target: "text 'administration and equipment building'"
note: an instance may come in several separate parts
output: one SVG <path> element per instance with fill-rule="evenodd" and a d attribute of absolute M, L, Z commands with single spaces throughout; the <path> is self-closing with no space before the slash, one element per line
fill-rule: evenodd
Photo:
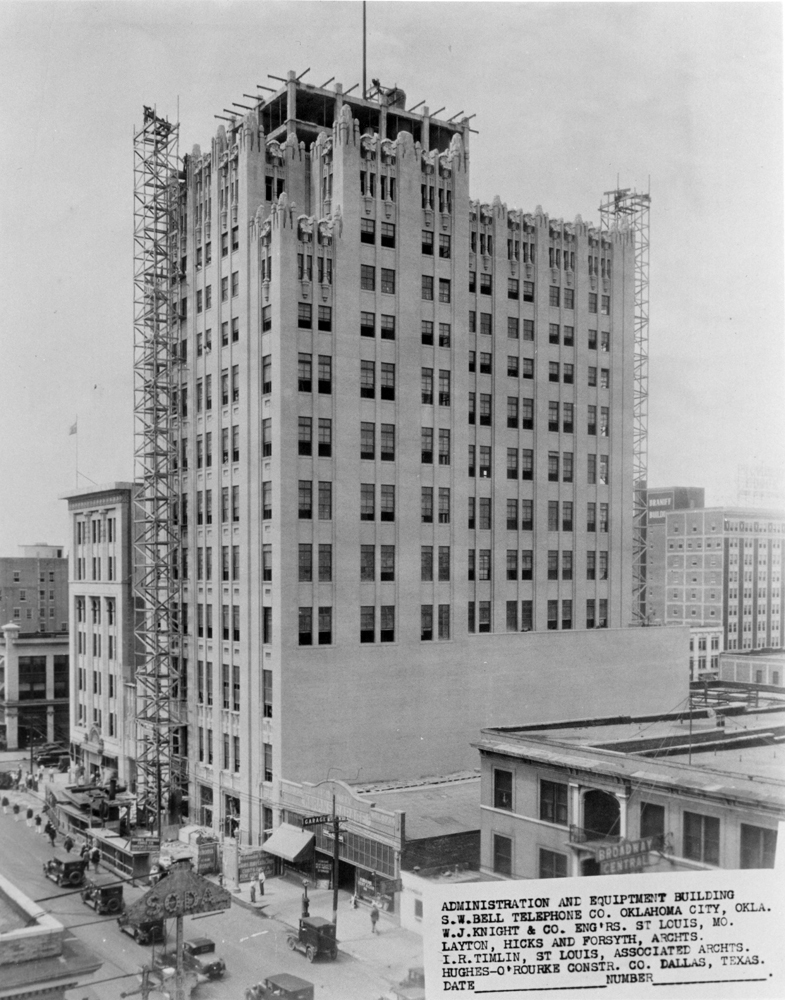
<path fill-rule="evenodd" d="M 291 73 L 281 89 L 184 159 L 179 210 L 179 352 L 175 399 L 177 567 L 182 596 L 180 659 L 186 672 L 190 816 L 218 825 L 237 815 L 242 842 L 255 843 L 281 819 L 280 779 L 318 781 L 327 777 L 406 778 L 475 766 L 470 741 L 482 726 L 540 719 L 558 689 L 563 713 L 665 711 L 686 691 L 686 629 L 631 629 L 631 571 L 634 252 L 631 234 L 574 223 L 469 200 L 468 126 L 405 111 L 401 91 L 382 92 L 373 100 L 305 85 Z M 74 551 L 92 572 L 91 534 Z M 84 710 L 92 721 L 95 698 L 88 683 Z M 630 684 L 631 673 L 645 675 L 646 685 Z"/>

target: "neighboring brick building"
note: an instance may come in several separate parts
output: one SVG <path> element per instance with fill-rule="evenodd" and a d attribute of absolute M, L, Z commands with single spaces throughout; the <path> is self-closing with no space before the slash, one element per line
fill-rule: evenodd
<path fill-rule="evenodd" d="M 781 687 L 785 684 L 785 651 L 771 651 L 753 650 L 748 652 L 725 652 L 720 655 L 718 679 L 724 682 Z"/>
<path fill-rule="evenodd" d="M 483 725 L 542 716 L 557 689 L 566 710 L 662 711 L 672 705 L 687 636 L 667 630 L 631 629 L 631 572 L 634 247 L 631 232 L 551 219 L 546 213 L 469 200 L 469 121 L 449 122 L 405 110 L 400 90 L 369 99 L 299 83 L 292 72 L 281 89 L 185 157 L 179 221 L 179 371 L 173 404 L 180 550 L 175 561 L 182 589 L 183 648 L 174 651 L 187 672 L 192 814 L 207 811 L 215 828 L 239 828 L 241 839 L 256 843 L 281 817 L 280 779 L 319 780 L 327 770 L 370 778 L 415 777 L 468 766 L 470 741 Z"/>
<path fill-rule="evenodd" d="M 720 650 L 778 649 L 783 647 L 782 621 L 785 616 L 785 592 L 782 588 L 782 547 L 785 540 L 785 512 L 730 507 L 667 511 L 662 523 L 649 528 L 647 577 L 649 593 L 648 604 L 651 616 L 664 624 L 682 624 L 724 627 Z"/>
<path fill-rule="evenodd" d="M 71 738 L 76 762 L 84 765 L 87 779 L 101 778 L 103 768 L 115 769 L 122 784 L 134 780 L 136 751 L 135 712 L 135 666 L 133 657 L 132 532 L 132 483 L 117 482 L 104 486 L 88 487 L 66 494 L 71 522 L 71 561 L 69 586 L 71 607 Z"/>
<path fill-rule="evenodd" d="M 0 624 L 14 622 L 23 633 L 35 632 L 65 632 L 69 629 L 67 585 L 68 564 L 61 547 L 42 544 L 20 546 L 22 556 L 0 558 Z"/>
<path fill-rule="evenodd" d="M 480 741 L 482 798 L 481 871 L 497 877 L 540 878 L 619 873 L 632 870 L 663 871 L 721 868 L 774 868 L 778 826 L 785 818 L 785 792 L 781 778 L 781 761 L 771 747 L 785 736 L 785 708 L 772 704 L 759 714 L 738 715 L 740 706 L 672 715 L 619 719 L 585 719 L 549 725 L 484 730 Z"/>
<path fill-rule="evenodd" d="M 67 633 L 24 633 L 12 622 L 2 627 L 3 643 L 0 648 L 0 739 L 8 750 L 23 749 L 49 742 L 57 741 L 67 745 L 69 737 L 69 638 Z"/>

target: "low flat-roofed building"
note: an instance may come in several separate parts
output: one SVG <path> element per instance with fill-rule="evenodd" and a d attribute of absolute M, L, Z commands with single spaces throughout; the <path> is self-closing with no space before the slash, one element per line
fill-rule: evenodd
<path fill-rule="evenodd" d="M 88 950 L 70 931 L 17 888 L 12 882 L 0 874 L 0 998 L 7 1000 L 47 996 L 47 1000 L 64 1000 L 66 992 L 97 971 L 103 965 L 96 955 Z"/>
<path fill-rule="evenodd" d="M 446 775 L 426 777 L 416 781 L 345 782 L 335 779 L 316 784 L 283 782 L 282 795 L 286 805 L 283 823 L 274 830 L 262 847 L 277 859 L 277 870 L 288 868 L 307 876 L 314 871 L 316 879 L 330 877 L 335 843 L 330 821 L 302 829 L 302 821 L 316 816 L 331 817 L 334 810 L 342 819 L 339 840 L 339 880 L 341 888 L 351 890 L 361 899 L 374 900 L 389 912 L 398 912 L 403 869 L 433 872 L 477 870 L 479 865 L 480 779 L 477 771 L 464 771 Z"/>
<path fill-rule="evenodd" d="M 785 818 L 785 706 L 774 703 L 749 713 L 740 705 L 672 714 L 596 720 L 590 719 L 515 728 L 485 729 L 477 746 L 481 755 L 481 872 L 500 878 L 541 878 L 620 873 L 637 870 L 659 871 L 774 867 L 778 823 Z"/>
<path fill-rule="evenodd" d="M 735 651 L 720 653 L 718 679 L 723 682 L 781 687 L 785 686 L 785 650 L 755 650 L 747 652 Z"/>

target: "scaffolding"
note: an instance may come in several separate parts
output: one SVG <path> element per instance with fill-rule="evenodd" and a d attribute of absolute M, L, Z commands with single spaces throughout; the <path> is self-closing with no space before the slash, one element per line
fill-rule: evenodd
<path fill-rule="evenodd" d="M 631 231 L 634 242 L 634 373 L 633 404 L 633 533 L 632 624 L 645 625 L 649 620 L 647 610 L 647 556 L 648 396 L 650 217 L 650 194 L 618 188 L 605 192 L 600 208 L 601 230 L 606 231 L 622 227 Z"/>
<path fill-rule="evenodd" d="M 175 728 L 180 725 L 177 712 L 179 617 L 181 597 L 177 563 L 178 541 L 173 515 L 175 505 L 173 411 L 178 321 L 177 308 L 177 284 L 179 197 L 177 138 L 179 126 L 157 116 L 155 110 L 145 106 L 142 128 L 134 134 L 134 372 L 135 472 L 133 573 L 135 614 L 137 774 L 136 779 L 137 822 L 162 832 L 165 814 L 171 810 L 173 793 L 179 788 L 179 764 L 174 751 Z"/>

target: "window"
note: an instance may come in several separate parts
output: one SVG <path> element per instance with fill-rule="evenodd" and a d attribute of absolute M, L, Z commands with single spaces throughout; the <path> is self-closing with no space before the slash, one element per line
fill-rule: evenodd
<path fill-rule="evenodd" d="M 540 820 L 561 825 L 567 825 L 567 785 L 545 780 L 540 780 L 540 805 L 539 816 Z"/>
<path fill-rule="evenodd" d="M 470 582 L 476 580 L 476 549 L 468 549 L 467 578 Z"/>
<path fill-rule="evenodd" d="M 522 377 L 528 379 L 534 379 L 534 363 L 532 358 L 522 358 Z"/>
<path fill-rule="evenodd" d="M 517 397 L 507 397 L 507 426 L 510 428 L 517 428 L 518 424 L 518 411 L 519 409 Z"/>
<path fill-rule="evenodd" d="M 512 875 L 512 839 L 503 835 L 493 834 L 493 871 L 498 874 L 511 877 Z"/>
<path fill-rule="evenodd" d="M 422 320 L 421 323 L 421 342 L 423 345 L 430 346 L 434 344 L 434 325 L 432 321 Z"/>
<path fill-rule="evenodd" d="M 555 401 L 549 401 L 548 408 L 548 430 L 558 432 L 559 428 L 559 403 Z"/>
<path fill-rule="evenodd" d="M 572 580 L 573 576 L 573 555 L 572 551 L 562 551 L 562 574 L 561 576 L 562 580 Z"/>
<path fill-rule="evenodd" d="M 481 374 L 492 374 L 492 357 L 491 353 L 480 353 L 480 363 L 479 370 Z"/>
<path fill-rule="evenodd" d="M 587 553 L 587 580 L 596 580 L 596 552 L 590 549 Z"/>
<path fill-rule="evenodd" d="M 329 333 L 333 326 L 333 312 L 331 306 L 319 306 L 317 324 L 317 329 L 324 333 Z M 322 260 L 321 256 L 318 260 Z"/>
<path fill-rule="evenodd" d="M 450 604 L 440 604 L 438 607 L 438 638 L 441 640 L 450 638 Z"/>
<path fill-rule="evenodd" d="M 508 288 L 507 295 L 508 299 L 515 300 L 519 300 L 519 283 L 518 279 L 508 278 Z"/>
<path fill-rule="evenodd" d="M 381 545 L 380 574 L 380 580 L 383 582 L 394 582 L 395 578 L 395 545 Z"/>
<path fill-rule="evenodd" d="M 301 456 L 310 456 L 312 453 L 312 419 L 309 417 L 298 417 L 298 454 Z"/>
<path fill-rule="evenodd" d="M 433 232 L 425 230 L 426 231 L 422 231 L 421 242 L 421 252 L 425 255 L 433 256 L 434 252 L 434 236 Z"/>
<path fill-rule="evenodd" d="M 450 449 L 451 433 L 449 429 L 440 428 L 438 434 L 439 453 L 438 458 L 439 465 L 451 465 L 451 453 Z"/>
<path fill-rule="evenodd" d="M 270 355 L 265 355 L 262 360 L 263 390 L 263 394 L 270 394 L 272 387 L 272 364 Z"/>
<path fill-rule="evenodd" d="M 608 389 L 610 380 L 609 375 L 609 369 L 605 368 L 600 368 L 600 387 L 604 389 Z"/>
<path fill-rule="evenodd" d="M 308 583 L 312 582 L 312 545 L 309 543 L 300 543 L 298 549 L 298 581 Z M 224 580 L 228 579 L 228 559 L 226 561 Z M 226 555 L 226 547 L 224 547 L 224 552 Z"/>
<path fill-rule="evenodd" d="M 560 329 L 559 324 L 553 323 L 549 323 L 549 343 L 558 345 L 560 338 Z"/>
<path fill-rule="evenodd" d="M 554 382 L 559 382 L 559 362 L 549 362 L 549 381 Z"/>
<path fill-rule="evenodd" d="M 564 288 L 564 299 L 563 304 L 565 309 L 574 309 L 574 289 L 568 288 Z"/>
<path fill-rule="evenodd" d="M 548 531 L 558 531 L 559 519 L 559 501 L 548 501 Z"/>
<path fill-rule="evenodd" d="M 332 582 L 332 545 L 329 543 L 320 543 L 318 547 L 318 576 L 319 582 Z"/>
<path fill-rule="evenodd" d="M 451 396 L 450 389 L 450 370 L 439 370 L 439 406 L 450 406 L 450 400 Z"/>
<path fill-rule="evenodd" d="M 475 477 L 476 473 L 476 446 L 471 444 L 468 447 L 468 477 Z"/>
<path fill-rule="evenodd" d="M 512 810 L 513 806 L 512 796 L 513 778 L 513 772 L 494 768 L 493 774 L 494 784 L 493 788 L 494 806 L 496 809 Z"/>
<path fill-rule="evenodd" d="M 510 479 L 517 480 L 518 476 L 518 453 L 517 448 L 507 448 L 507 478 Z"/>
<path fill-rule="evenodd" d="M 488 273 L 480 273 L 480 294 L 492 295 L 492 275 Z"/>
<path fill-rule="evenodd" d="M 480 313 L 480 333 L 483 335 L 492 336 L 492 316 L 488 313 Z"/>
<path fill-rule="evenodd" d="M 539 848 L 539 878 L 558 878 L 567 877 L 567 859 L 566 855 L 551 851 L 547 849 Z"/>
<path fill-rule="evenodd" d="M 312 519 L 312 481 L 299 481 L 298 486 L 298 515 L 299 519 Z"/>
<path fill-rule="evenodd" d="M 478 631 L 481 633 L 489 633 L 491 630 L 491 601 L 480 601 L 478 611 Z"/>
<path fill-rule="evenodd" d="M 381 424 L 380 447 L 380 456 L 382 461 L 395 461 L 395 426 L 391 424 Z"/>
<path fill-rule="evenodd" d="M 360 394 L 361 398 L 375 398 L 375 365 L 373 361 L 361 360 L 360 365 Z"/>
<path fill-rule="evenodd" d="M 683 854 L 685 858 L 713 865 L 719 865 L 719 819 L 705 815 L 684 811 L 683 816 Z"/>
<path fill-rule="evenodd" d="M 375 457 L 375 424 L 368 422 L 361 422 L 361 459 L 366 459 L 373 460 Z"/>
<path fill-rule="evenodd" d="M 563 366 L 563 379 L 564 383 L 569 384 L 574 384 L 574 365 L 566 363 Z"/>
<path fill-rule="evenodd" d="M 588 310 L 590 314 L 597 314 L 597 293 L 589 292 L 588 299 Z"/>
<path fill-rule="evenodd" d="M 440 524 L 450 524 L 450 507 L 451 503 L 450 496 L 450 488 L 439 487 L 438 494 L 439 512 L 438 519 Z"/>
<path fill-rule="evenodd" d="M 394 401 L 395 397 L 395 363 L 381 362 L 380 383 L 380 398 L 384 400 Z"/>
<path fill-rule="evenodd" d="M 480 478 L 490 478 L 491 474 L 491 463 L 492 453 L 491 446 L 483 446 L 482 444 L 479 448 L 479 474 Z"/>
<path fill-rule="evenodd" d="M 600 436 L 605 437 L 609 436 L 609 407 L 600 407 L 600 426 L 599 428 Z"/>
<path fill-rule="evenodd" d="M 427 545 L 421 547 L 421 582 L 433 582 L 433 546 Z"/>
<path fill-rule="evenodd" d="M 562 481 L 569 483 L 573 482 L 573 453 L 569 452 L 564 452 L 562 455 Z"/>
<path fill-rule="evenodd" d="M 375 488 L 374 484 L 361 484 L 361 496 L 360 519 L 364 521 L 373 521 L 375 518 Z"/>
<path fill-rule="evenodd" d="M 533 550 L 521 550 L 521 580 L 533 580 Z"/>
<path fill-rule="evenodd" d="M 361 282 L 360 287 L 364 290 L 375 291 L 375 268 L 371 265 L 361 264 Z"/>
<path fill-rule="evenodd" d="M 332 420 L 328 418 L 319 418 L 318 423 L 318 457 L 331 457 L 332 451 Z"/>
<path fill-rule="evenodd" d="M 424 301 L 433 301 L 434 297 L 434 280 L 433 276 L 426 275 L 422 275 L 421 290 L 421 296 Z"/>
<path fill-rule="evenodd" d="M 774 868 L 777 838 L 777 831 L 742 823 L 740 827 L 741 841 L 740 865 L 741 869 L 764 868 Z"/>
<path fill-rule="evenodd" d="M 596 454 L 587 454 L 587 483 L 590 485 L 596 484 L 596 468 L 597 470 Z"/>
<path fill-rule="evenodd" d="M 599 455 L 599 482 L 603 485 L 607 485 L 609 481 L 609 455 Z"/>
<path fill-rule="evenodd" d="M 599 552 L 599 580 L 608 580 L 608 552 L 604 550 Z"/>
<path fill-rule="evenodd" d="M 234 271 L 231 276 L 232 292 L 232 297 L 236 297 L 239 292 L 239 271 Z"/>
<path fill-rule="evenodd" d="M 381 237 L 380 242 L 382 247 L 393 248 L 395 247 L 395 223 L 382 222 L 380 232 Z"/>
<path fill-rule="evenodd" d="M 298 614 L 298 641 L 300 646 L 309 646 L 313 644 L 312 627 L 312 619 L 313 615 L 312 608 L 308 607 L 300 607 Z"/>
<path fill-rule="evenodd" d="M 517 580 L 518 572 L 518 554 L 517 550 L 509 550 L 508 548 L 506 558 L 507 580 Z M 517 627 L 512 630 L 517 630 Z"/>
<path fill-rule="evenodd" d="M 390 315 L 382 314 L 381 318 L 380 335 L 382 339 L 395 340 L 395 315 Z"/>
<path fill-rule="evenodd" d="M 375 314 L 371 312 L 362 311 L 360 315 L 360 332 L 361 336 L 370 337 L 375 337 Z"/>
<path fill-rule="evenodd" d="M 393 642 L 395 629 L 395 610 L 394 606 L 381 606 L 380 611 L 380 642 Z"/>
<path fill-rule="evenodd" d="M 396 274 L 394 269 L 381 268 L 381 292 L 387 294 L 395 294 L 395 278 Z"/>
<path fill-rule="evenodd" d="M 521 478 L 524 480 L 533 480 L 534 458 L 534 454 L 533 449 L 523 449 L 521 453 Z"/>
<path fill-rule="evenodd" d="M 361 218 L 360 237 L 362 243 L 371 244 L 375 244 L 375 221 L 370 219 Z"/>
<path fill-rule="evenodd" d="M 298 356 L 298 391 L 305 392 L 312 392 L 312 356 L 301 352 Z"/>
<path fill-rule="evenodd" d="M 574 427 L 574 404 L 567 402 L 562 404 L 563 422 L 562 429 L 564 433 L 573 433 Z"/>
<path fill-rule="evenodd" d="M 491 394 L 486 394 L 480 393 L 480 417 L 479 424 L 485 426 L 490 426 L 492 422 L 492 398 Z"/>
<path fill-rule="evenodd" d="M 491 550 L 485 549 L 479 550 L 478 569 L 477 579 L 481 581 L 489 581 L 491 578 Z"/>
<path fill-rule="evenodd" d="M 360 578 L 361 582 L 373 582 L 375 579 L 375 546 L 371 544 L 361 544 L 360 563 Z"/>
<path fill-rule="evenodd" d="M 548 452 L 548 481 L 554 482 L 558 482 L 559 478 L 559 452 Z"/>
<path fill-rule="evenodd" d="M 641 838 L 653 837 L 658 838 L 663 838 L 665 831 L 665 810 L 663 806 L 647 802 L 642 802 L 640 810 L 640 834 Z"/>
<path fill-rule="evenodd" d="M 451 236 L 447 234 L 440 234 L 439 239 L 439 257 L 443 259 L 449 259 L 451 256 Z"/>
<path fill-rule="evenodd" d="M 606 295 L 601 295 L 601 314 L 606 316 L 610 314 L 610 296 Z"/>
<path fill-rule="evenodd" d="M 332 516 L 332 483 L 328 481 L 320 481 L 318 484 L 318 518 L 321 520 L 331 520 Z"/>
<path fill-rule="evenodd" d="M 421 487 L 421 519 L 423 523 L 433 523 L 433 487 Z"/>

